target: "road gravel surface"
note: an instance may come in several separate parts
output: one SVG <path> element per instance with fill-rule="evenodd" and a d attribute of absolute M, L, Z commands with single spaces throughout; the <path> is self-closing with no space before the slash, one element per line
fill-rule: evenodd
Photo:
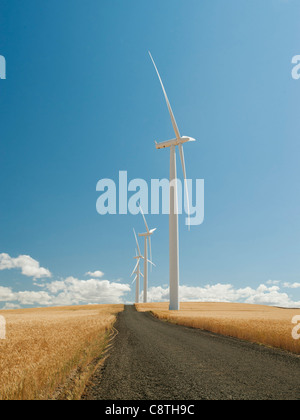
<path fill-rule="evenodd" d="M 126 306 L 124 312 L 119 314 L 115 327 L 117 332 L 107 358 L 102 367 L 95 372 L 83 396 L 84 400 L 282 400 L 300 400 L 300 359 L 297 355 L 236 339 L 194 329 L 175 325 L 156 319 L 149 313 L 138 313 L 134 306 Z"/>

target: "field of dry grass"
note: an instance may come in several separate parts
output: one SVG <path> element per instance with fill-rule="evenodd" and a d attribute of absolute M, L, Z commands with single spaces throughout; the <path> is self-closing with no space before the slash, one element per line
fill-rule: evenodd
<path fill-rule="evenodd" d="M 78 306 L 54 308 L 31 309 L 0 311 L 0 315 L 6 317 L 7 327 L 7 340 L 0 340 L 0 400 L 15 399 L 75 399 L 79 397 L 84 388 L 86 382 L 100 360 L 101 354 L 107 344 L 109 335 L 117 314 L 124 309 L 123 305 L 91 305 L 87 306 Z"/>
<path fill-rule="evenodd" d="M 300 314 L 300 309 L 296 310 L 292 309 L 284 309 L 267 306 L 229 303 L 182 303 L 180 312 L 168 311 L 168 303 L 149 303 L 135 305 L 139 311 L 151 311 L 156 317 L 173 323 L 214 332 L 220 334 L 230 336 L 257 343 L 279 348 L 300 354 L 300 340 L 294 340 L 292 337 L 292 329 L 296 326 L 291 323 L 293 317 Z"/>

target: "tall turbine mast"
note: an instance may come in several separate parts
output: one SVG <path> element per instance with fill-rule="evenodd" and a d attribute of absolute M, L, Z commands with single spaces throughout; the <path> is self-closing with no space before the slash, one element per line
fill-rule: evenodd
<path fill-rule="evenodd" d="M 151 241 L 151 237 L 156 230 L 156 228 L 151 230 L 149 230 L 149 228 L 147 224 L 145 216 L 141 207 L 140 205 L 140 211 L 143 217 L 146 228 L 146 233 L 139 234 L 139 237 L 144 237 L 144 294 L 143 299 L 144 303 L 147 303 L 148 299 L 147 292 L 148 294 L 148 262 L 151 264 L 155 266 L 152 261 L 152 252 Z M 148 258 L 148 243 L 149 241 L 150 261 Z"/>
<path fill-rule="evenodd" d="M 140 287 L 140 276 L 144 277 L 140 269 L 140 260 L 144 258 L 141 253 L 138 240 L 136 234 L 135 230 L 133 229 L 134 234 L 136 242 L 137 248 L 136 256 L 133 258 L 137 260 L 137 261 L 136 265 L 133 271 L 131 276 L 134 274 L 136 274 L 135 278 L 132 283 L 134 283 L 136 280 L 136 294 L 135 303 L 139 303 Z"/>
<path fill-rule="evenodd" d="M 136 288 L 135 299 L 135 303 L 139 303 L 140 287 L 140 276 L 144 277 L 140 269 L 140 258 L 144 258 L 142 257 L 137 255 L 133 258 L 137 260 L 136 266 L 135 267 L 132 273 L 131 278 L 135 273 L 135 277 L 132 283 L 136 282 Z"/>
<path fill-rule="evenodd" d="M 151 54 L 149 51 L 149 54 L 154 66 L 160 82 L 168 108 L 176 138 L 171 140 L 160 143 L 156 143 L 156 149 L 170 148 L 170 204 L 169 227 L 169 245 L 170 295 L 170 310 L 180 310 L 179 295 L 179 242 L 178 219 L 178 199 L 177 180 L 176 157 L 176 147 L 178 145 L 184 178 L 188 210 L 188 217 L 190 216 L 189 205 L 189 200 L 187 182 L 186 170 L 183 147 L 184 143 L 195 141 L 192 137 L 181 136 L 166 92 L 161 77 Z M 190 227 L 190 218 L 188 222 Z"/>

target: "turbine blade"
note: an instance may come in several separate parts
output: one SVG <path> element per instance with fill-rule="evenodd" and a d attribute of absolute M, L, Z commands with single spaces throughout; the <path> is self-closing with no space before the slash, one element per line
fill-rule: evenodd
<path fill-rule="evenodd" d="M 140 271 L 140 275 L 144 278 L 143 272 L 142 274 Z"/>
<path fill-rule="evenodd" d="M 152 253 L 151 240 L 151 236 L 148 237 L 149 241 L 149 247 L 150 261 L 152 261 Z M 152 262 L 150 267 L 151 273 L 152 271 Z"/>
<path fill-rule="evenodd" d="M 142 214 L 144 221 L 146 227 L 147 233 L 150 233 L 146 220 L 144 213 L 141 206 L 139 206 L 141 214 Z"/>
<path fill-rule="evenodd" d="M 183 171 L 184 179 L 186 179 L 186 169 L 185 164 L 184 153 L 182 144 L 179 144 L 179 149 L 181 162 Z"/>
<path fill-rule="evenodd" d="M 182 144 L 179 144 L 179 148 L 180 156 L 182 167 L 184 178 L 184 182 L 186 194 L 187 203 L 188 211 L 188 224 L 190 230 L 190 209 L 189 196 L 187 180 L 186 171 L 185 161 L 183 148 Z"/>
<path fill-rule="evenodd" d="M 156 266 L 152 261 L 148 260 L 148 261 L 152 266 L 156 267 Z"/>
<path fill-rule="evenodd" d="M 131 278 L 132 276 L 135 272 L 138 266 L 139 262 L 138 261 L 131 275 Z"/>
<path fill-rule="evenodd" d="M 168 97 L 161 78 L 154 60 L 149 50 L 149 54 L 154 66 L 160 82 L 165 98 L 167 104 L 171 119 L 173 128 L 177 139 L 179 140 L 181 137 L 176 121 L 170 104 Z"/>
<path fill-rule="evenodd" d="M 137 275 L 132 282 L 133 285 L 136 280 L 137 278 Z"/>
<path fill-rule="evenodd" d="M 137 255 L 141 255 L 141 254 L 138 241 L 137 236 L 135 230 L 136 229 L 133 229 L 136 242 L 138 250 L 138 252 L 139 254 Z"/>
<path fill-rule="evenodd" d="M 148 263 L 149 263 L 155 267 L 156 267 L 156 266 L 153 262 L 148 259 L 147 258 Z M 144 260 L 146 258 L 143 256 L 140 257 Z"/>

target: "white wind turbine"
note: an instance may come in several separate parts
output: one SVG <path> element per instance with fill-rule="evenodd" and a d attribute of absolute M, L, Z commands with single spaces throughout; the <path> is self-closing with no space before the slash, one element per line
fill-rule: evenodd
<path fill-rule="evenodd" d="M 145 233 L 139 234 L 139 237 L 144 237 L 144 289 L 144 295 L 143 297 L 144 303 L 147 303 L 148 280 L 148 262 L 154 266 L 155 266 L 152 261 L 151 237 L 156 230 L 156 228 L 151 230 L 149 230 L 149 229 L 142 209 L 140 205 L 140 211 L 143 217 L 147 232 Z M 149 240 L 150 261 L 148 259 L 148 242 Z"/>
<path fill-rule="evenodd" d="M 179 243 L 178 220 L 178 206 L 177 183 L 176 158 L 176 146 L 178 146 L 179 150 L 185 183 L 185 187 L 187 199 L 188 217 L 190 213 L 189 208 L 189 200 L 185 162 L 183 148 L 183 144 L 188 142 L 195 141 L 192 137 L 181 136 L 166 92 L 161 78 L 151 53 L 149 52 L 150 57 L 152 61 L 158 76 L 164 95 L 171 118 L 173 128 L 175 132 L 176 138 L 171 140 L 160 143 L 155 142 L 156 144 L 156 149 L 162 149 L 170 147 L 170 204 L 169 227 L 169 238 L 170 278 L 170 310 L 180 310 L 179 299 Z"/>
<path fill-rule="evenodd" d="M 145 258 L 141 255 L 141 253 L 138 241 L 135 230 L 133 229 L 136 242 L 137 246 L 137 249 L 136 256 L 133 258 L 137 260 L 137 261 L 136 265 L 131 276 L 134 274 L 136 274 L 135 278 L 132 283 L 133 284 L 136 280 L 136 294 L 135 303 L 139 303 L 140 285 L 140 276 L 144 277 L 140 269 L 140 260 Z"/>
<path fill-rule="evenodd" d="M 131 278 L 135 273 L 135 277 L 132 283 L 136 282 L 136 292 L 135 303 L 139 303 L 140 285 L 140 276 L 144 277 L 140 269 L 140 258 L 143 258 L 137 255 L 133 258 L 137 260 L 137 263 L 132 273 Z"/>

